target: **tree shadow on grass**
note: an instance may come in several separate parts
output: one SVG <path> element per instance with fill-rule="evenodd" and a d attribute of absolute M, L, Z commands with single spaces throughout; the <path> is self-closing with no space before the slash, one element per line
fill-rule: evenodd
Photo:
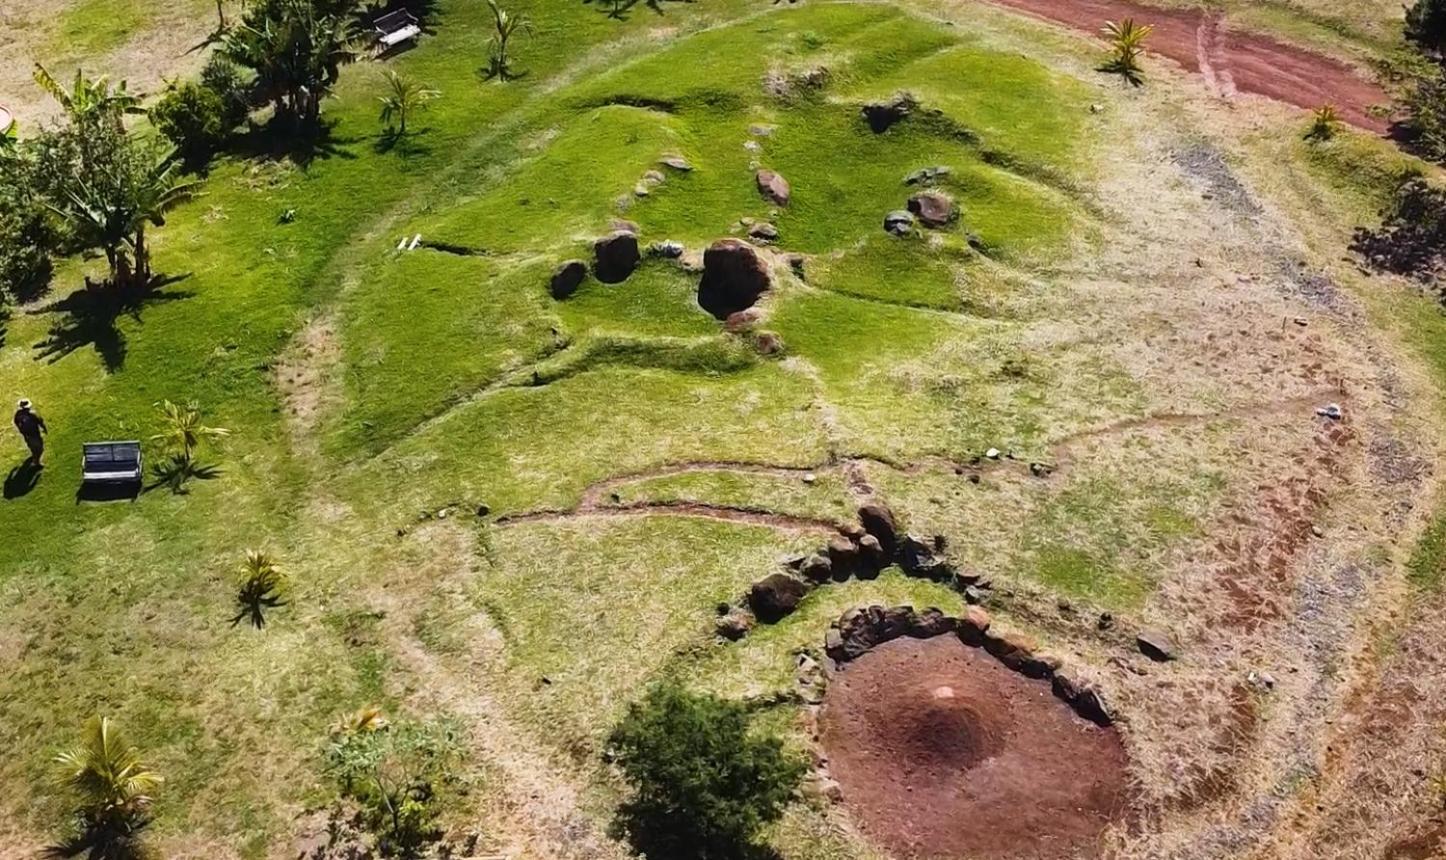
<path fill-rule="evenodd" d="M 190 275 L 157 277 L 146 287 L 122 288 L 86 281 L 86 287 L 50 304 L 30 312 L 34 314 L 62 314 L 44 339 L 35 345 L 38 359 L 53 364 L 80 348 L 91 345 L 100 357 L 107 372 L 113 373 L 123 367 L 127 349 L 126 338 L 116 324 L 124 314 L 139 322 L 142 309 L 146 306 L 189 298 L 194 294 L 187 292 L 163 292 L 166 286 L 185 279 Z"/>
<path fill-rule="evenodd" d="M 30 493 L 38 484 L 43 468 L 28 459 L 19 465 L 12 468 L 5 479 L 3 485 L 3 497 L 6 501 L 20 498 Z"/>
<path fill-rule="evenodd" d="M 44 849 L 40 856 L 46 860 L 63 860 L 67 858 L 85 858 L 89 860 L 145 860 L 150 854 L 142 841 L 142 832 L 149 826 L 149 818 L 120 824 L 96 822 L 86 824 L 77 835 Z"/>
<path fill-rule="evenodd" d="M 340 138 L 334 134 L 335 121 L 324 118 L 314 127 L 298 127 L 291 123 L 275 120 L 259 125 L 252 123 L 246 131 L 233 137 L 227 149 L 230 154 L 246 159 L 287 160 L 304 169 L 317 159 L 339 158 L 352 161 L 358 156 L 344 147 L 361 142 L 361 137 Z"/>
<path fill-rule="evenodd" d="M 200 464 L 189 458 L 179 455 L 174 455 L 152 467 L 153 482 L 145 486 L 142 491 L 147 493 L 159 489 L 169 489 L 173 495 L 185 495 L 189 493 L 188 483 L 193 480 L 211 480 L 221 477 L 222 471 L 214 465 Z"/>
<path fill-rule="evenodd" d="M 376 153 L 381 154 L 392 152 L 403 158 L 429 154 L 432 150 L 430 146 L 417 140 L 431 133 L 431 128 L 425 127 L 418 130 L 412 130 L 403 135 L 394 129 L 388 129 L 378 136 L 373 148 Z"/>

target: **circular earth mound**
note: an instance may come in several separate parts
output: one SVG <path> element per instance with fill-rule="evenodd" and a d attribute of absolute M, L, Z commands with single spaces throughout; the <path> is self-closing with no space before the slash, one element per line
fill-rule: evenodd
<path fill-rule="evenodd" d="M 898 858 L 1062 858 L 1097 856 L 1106 826 L 1124 816 L 1129 803 L 1125 751 L 1117 732 L 1086 721 L 1053 695 L 1048 682 L 1032 680 L 1005 667 L 987 653 L 947 636 L 924 640 L 902 638 L 882 645 L 849 664 L 831 680 L 821 716 L 821 738 L 831 774 L 843 787 L 845 803 L 866 832 Z"/>

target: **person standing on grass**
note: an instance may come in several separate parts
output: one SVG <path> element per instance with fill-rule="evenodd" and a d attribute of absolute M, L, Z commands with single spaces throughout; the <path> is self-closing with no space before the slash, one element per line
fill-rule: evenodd
<path fill-rule="evenodd" d="M 31 400 L 21 399 L 13 419 L 13 423 L 28 447 L 31 455 L 28 463 L 41 467 L 44 448 L 43 434 L 48 434 L 48 429 L 43 418 L 33 411 Z"/>

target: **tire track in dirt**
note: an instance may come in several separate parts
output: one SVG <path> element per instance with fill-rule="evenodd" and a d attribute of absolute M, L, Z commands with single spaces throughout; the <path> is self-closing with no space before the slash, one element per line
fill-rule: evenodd
<path fill-rule="evenodd" d="M 1202 10 L 1166 9 L 1126 0 L 983 0 L 988 3 L 1017 10 L 1094 35 L 1108 22 L 1129 18 L 1155 28 L 1146 46 L 1149 52 L 1172 60 L 1203 77 L 1212 93 L 1228 99 L 1238 92 L 1260 95 L 1308 110 L 1334 104 L 1344 122 L 1381 135 L 1389 130 L 1389 120 L 1374 115 L 1371 108 L 1391 101 L 1385 91 L 1343 62 L 1254 33 L 1230 30 L 1218 13 Z"/>

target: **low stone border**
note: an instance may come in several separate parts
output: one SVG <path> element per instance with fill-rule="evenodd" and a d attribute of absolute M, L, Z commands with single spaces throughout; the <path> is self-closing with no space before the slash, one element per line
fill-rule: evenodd
<path fill-rule="evenodd" d="M 969 606 L 960 617 L 948 616 L 935 607 L 918 612 L 911 606 L 887 607 L 873 605 L 847 611 L 830 627 L 825 640 L 825 654 L 837 664 L 846 663 L 889 641 L 907 636 L 922 639 L 955 634 L 966 645 L 982 648 L 1010 669 L 1035 679 L 1050 680 L 1054 694 L 1070 706 L 1082 717 L 1101 726 L 1111 726 L 1113 717 L 1099 689 L 1076 668 L 1066 666 L 1059 657 L 1040 650 L 1036 642 L 1022 633 L 994 629 L 988 612 L 978 606 Z"/>

